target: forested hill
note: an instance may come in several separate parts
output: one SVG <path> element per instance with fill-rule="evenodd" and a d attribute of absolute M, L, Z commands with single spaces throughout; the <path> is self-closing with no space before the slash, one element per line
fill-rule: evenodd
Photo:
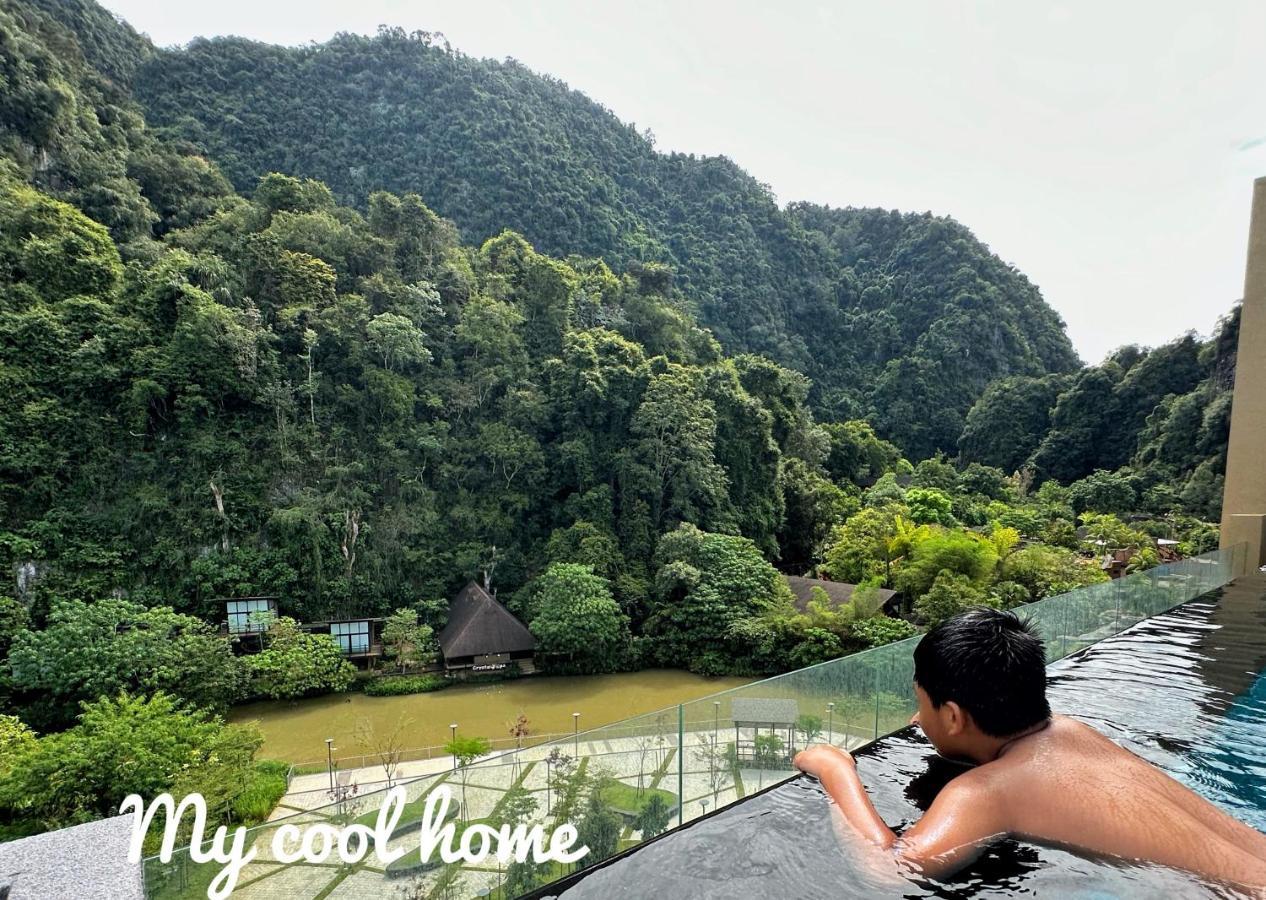
<path fill-rule="evenodd" d="M 764 674 L 908 635 L 912 627 L 850 601 L 849 611 L 795 610 L 777 571 L 820 574 L 899 589 L 925 624 L 980 601 L 1007 607 L 1104 577 L 1082 537 L 1137 551 L 1138 567 L 1159 561 L 1150 539 L 1164 535 L 1192 553 L 1212 545 L 1224 463 L 1238 320 L 1233 313 L 1209 342 L 1189 336 L 1150 351 L 1127 346 L 1099 367 L 1050 373 L 1052 357 L 1073 363 L 1059 324 L 1029 284 L 948 219 L 798 205 L 781 211 L 729 163 L 642 155 L 662 187 L 672 166 L 718 176 L 710 194 L 683 192 L 677 223 L 721 256 L 717 268 L 677 279 L 658 261 L 544 254 L 511 230 L 474 244 L 415 193 L 377 191 L 344 205 L 323 181 L 268 172 L 241 193 L 195 143 L 151 128 L 131 89 L 173 61 L 86 0 L 2 0 L 0 13 L 0 553 L 15 595 L 0 594 L 0 710 L 8 640 L 85 619 L 76 602 L 123 598 L 99 625 L 107 638 L 147 607 L 170 606 L 213 623 L 224 615 L 223 596 L 279 595 L 287 612 L 307 621 L 412 610 L 439 628 L 453 589 L 484 572 L 535 631 L 557 638 L 554 660 L 571 668 L 655 664 Z M 911 451 L 879 438 L 869 422 L 812 411 L 808 378 L 763 356 L 725 349 L 691 314 L 718 286 L 764 277 L 771 293 L 734 293 L 826 348 L 812 358 L 835 408 L 864 412 Z M 291 52 L 226 41 L 189 52 L 242 51 L 243 79 L 289 97 L 297 73 L 327 52 L 382 47 L 475 78 L 518 79 L 621 127 L 589 102 L 514 67 L 472 62 L 416 39 L 391 34 Z M 713 201 L 764 210 L 761 229 L 690 217 Z M 43 702 L 50 663 L 35 652 L 20 703 Z M 95 678 L 43 722 L 69 723 L 78 699 L 95 699 L 109 682 Z M 518 139 L 490 113 L 477 126 L 512 150 Z M 267 124 L 297 150 L 304 126 L 278 116 Z M 524 223 L 539 185 L 516 196 Z M 477 198 L 453 214 L 493 215 Z M 924 455 L 947 442 L 958 460 Z M 594 643 L 589 626 L 602 620 L 607 643 Z M 636 208 L 610 207 L 642 223 Z"/>
<path fill-rule="evenodd" d="M 236 38 L 194 41 L 187 49 L 158 52 L 138 69 L 133 86 L 150 125 L 190 141 L 217 162 L 239 191 L 250 192 L 261 175 L 274 171 L 321 179 L 342 203 L 361 207 L 373 189 L 418 193 L 474 244 L 511 227 L 547 254 L 600 256 L 618 271 L 651 261 L 669 265 L 683 294 L 728 350 L 761 352 L 812 377 L 816 409 L 834 419 L 870 415 L 884 433 L 914 457 L 954 447 L 967 411 L 989 381 L 1001 376 L 1072 371 L 1078 363 L 1058 317 L 1025 277 L 999 260 L 963 226 L 947 218 L 872 210 L 780 209 L 766 187 L 725 158 L 658 153 L 651 140 L 578 91 L 515 63 L 473 59 L 424 34 L 385 29 L 374 38 L 343 34 L 322 45 L 286 49 Z"/>

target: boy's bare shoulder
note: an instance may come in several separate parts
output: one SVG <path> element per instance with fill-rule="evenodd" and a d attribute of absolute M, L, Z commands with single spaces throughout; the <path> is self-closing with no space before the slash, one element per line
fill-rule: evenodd
<path fill-rule="evenodd" d="M 1090 726 L 1070 717 L 1054 715 L 1047 727 L 1020 740 L 1013 746 L 1004 748 L 1004 752 L 995 760 L 977 766 L 955 779 L 964 790 L 994 788 L 1001 779 L 1011 782 L 1018 778 L 1030 781 L 1042 774 L 1049 775 L 1067 765 L 1076 765 L 1090 755 L 1125 753 L 1113 742 Z M 1036 768 L 1030 764 L 1040 759 L 1041 766 Z"/>
<path fill-rule="evenodd" d="M 1094 728 L 1077 719 L 1062 715 L 1053 715 L 1048 726 L 1027 738 L 1014 749 L 1019 751 L 1034 752 L 1040 749 L 1045 752 L 1056 750 L 1079 751 L 1088 748 L 1110 749 L 1114 748 L 1119 749 L 1115 743 Z M 1014 753 L 1017 758 L 1026 755 L 1026 752 Z"/>
<path fill-rule="evenodd" d="M 1051 716 L 1051 725 L 1048 731 L 1054 733 L 1076 734 L 1081 736 L 1092 735 L 1106 740 L 1102 734 L 1092 727 L 1073 717 L 1057 714 Z"/>
<path fill-rule="evenodd" d="M 1057 715 L 1052 717 L 1051 724 L 1045 732 L 1036 736 L 1038 740 L 1034 742 L 1034 750 L 1045 749 L 1056 753 L 1065 752 L 1070 755 L 1119 756 L 1134 758 L 1131 754 L 1105 735 L 1088 724 L 1068 716 Z"/>

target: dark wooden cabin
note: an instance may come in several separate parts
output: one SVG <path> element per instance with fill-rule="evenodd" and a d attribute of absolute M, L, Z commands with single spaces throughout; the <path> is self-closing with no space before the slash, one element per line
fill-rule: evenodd
<path fill-rule="evenodd" d="M 446 670 L 452 673 L 504 672 L 514 667 L 524 674 L 535 672 L 534 655 L 536 640 L 526 626 L 481 586 L 472 581 L 461 590 L 450 604 L 448 621 L 438 638 Z"/>

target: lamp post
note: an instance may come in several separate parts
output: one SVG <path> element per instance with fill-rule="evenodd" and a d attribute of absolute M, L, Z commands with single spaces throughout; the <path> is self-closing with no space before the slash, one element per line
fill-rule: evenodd
<path fill-rule="evenodd" d="M 545 760 L 547 768 L 547 815 L 552 814 L 552 792 L 551 788 L 552 784 L 552 759 L 548 755 Z"/>
<path fill-rule="evenodd" d="M 718 735 L 719 729 L 719 713 L 720 701 L 718 700 L 713 702 L 714 708 L 714 744 Z"/>
<path fill-rule="evenodd" d="M 577 759 L 579 759 L 578 746 L 578 724 L 580 716 L 580 712 L 573 712 L 574 749 L 574 753 Z"/>
<path fill-rule="evenodd" d="M 456 737 L 457 725 L 455 722 L 450 725 L 450 743 L 455 742 Z M 456 771 L 457 767 L 457 757 L 455 752 L 453 755 L 453 770 Z"/>
<path fill-rule="evenodd" d="M 707 798 L 700 801 L 704 817 L 706 817 L 707 813 L 708 802 Z"/>
<path fill-rule="evenodd" d="M 325 741 L 327 748 L 327 770 L 329 778 L 329 787 L 331 794 L 334 790 L 333 765 L 332 750 L 333 752 L 333 739 L 328 737 Z"/>
<path fill-rule="evenodd" d="M 828 743 L 833 744 L 833 714 L 835 706 L 835 702 L 830 702 L 827 704 L 828 714 Z"/>

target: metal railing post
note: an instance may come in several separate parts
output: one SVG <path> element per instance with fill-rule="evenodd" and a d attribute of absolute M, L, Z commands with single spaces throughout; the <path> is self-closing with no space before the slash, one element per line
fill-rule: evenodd
<path fill-rule="evenodd" d="M 876 741 L 879 737 L 880 719 L 880 699 L 881 677 L 879 663 L 875 667 L 875 683 L 874 687 L 875 693 L 875 705 L 874 728 L 873 737 Z M 874 652 L 880 652 L 878 649 Z"/>
<path fill-rule="evenodd" d="M 684 705 L 678 704 L 678 758 L 677 771 L 678 777 L 677 781 L 678 787 L 678 825 L 684 824 Z"/>
<path fill-rule="evenodd" d="M 1114 582 L 1114 596 L 1115 610 L 1113 628 L 1114 634 L 1122 631 L 1121 622 L 1121 597 L 1122 591 L 1121 586 L 1124 579 L 1116 579 Z"/>

